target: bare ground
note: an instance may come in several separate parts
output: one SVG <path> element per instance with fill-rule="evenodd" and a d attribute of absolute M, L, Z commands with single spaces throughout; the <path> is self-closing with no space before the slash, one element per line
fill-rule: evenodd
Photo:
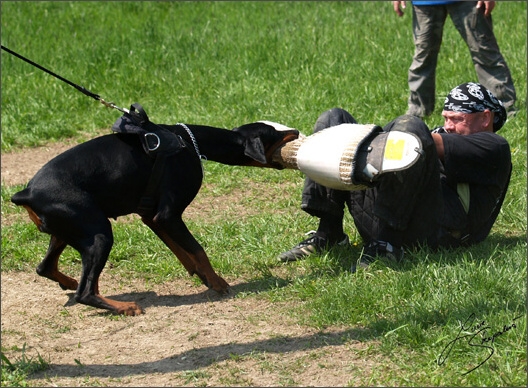
<path fill-rule="evenodd" d="M 352 386 L 367 385 L 372 371 L 381 366 L 383 360 L 365 357 L 368 344 L 356 340 L 361 328 L 331 327 L 321 330 L 299 325 L 294 318 L 287 315 L 285 305 L 269 302 L 257 296 L 237 297 L 237 286 L 243 285 L 244 279 L 227 279 L 233 288 L 229 297 L 221 297 L 186 278 L 158 285 L 150 285 L 139 280 L 118 278 L 108 272 L 102 272 L 101 287 L 107 296 L 120 300 L 135 300 L 146 310 L 144 315 L 133 317 L 119 317 L 76 303 L 71 292 L 63 291 L 56 284 L 33 273 L 2 272 L 1 309 L 2 350 L 11 361 L 21 356 L 20 349 L 26 343 L 26 356 L 33 357 L 40 355 L 51 367 L 30 377 L 29 384 L 35 386 Z M 48 160 L 74 144 L 67 142 L 2 155 L 2 185 L 24 184 Z M 215 212 L 197 197 L 188 212 Z M 2 219 L 2 224 L 11 221 Z"/>

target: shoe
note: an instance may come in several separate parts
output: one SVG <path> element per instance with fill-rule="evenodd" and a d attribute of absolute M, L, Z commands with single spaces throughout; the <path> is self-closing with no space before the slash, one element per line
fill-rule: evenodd
<path fill-rule="evenodd" d="M 314 253 L 318 253 L 322 251 L 327 250 L 335 246 L 345 246 L 349 244 L 349 237 L 345 234 L 343 239 L 335 243 L 331 244 L 328 239 L 317 234 L 316 231 L 311 231 L 305 234 L 312 236 L 302 241 L 290 250 L 282 253 L 279 257 L 280 262 L 290 262 L 300 260 Z"/>
<path fill-rule="evenodd" d="M 353 273 L 357 271 L 357 267 L 365 269 L 378 258 L 385 258 L 393 262 L 399 262 L 403 259 L 404 255 L 404 250 L 400 248 L 394 246 L 388 242 L 382 241 L 371 241 L 368 245 L 364 247 L 361 255 L 359 259 L 357 265 L 355 262 L 352 266 L 351 271 Z"/>

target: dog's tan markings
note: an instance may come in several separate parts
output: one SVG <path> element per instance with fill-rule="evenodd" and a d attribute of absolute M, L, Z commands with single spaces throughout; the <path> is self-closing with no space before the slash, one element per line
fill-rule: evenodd
<path fill-rule="evenodd" d="M 137 303 L 133 302 L 122 302 L 113 300 L 102 296 L 98 294 L 95 297 L 101 300 L 102 303 L 115 313 L 121 315 L 134 316 L 142 314 L 143 310 Z"/>
<path fill-rule="evenodd" d="M 68 290 L 76 290 L 78 286 L 78 281 L 66 275 L 56 269 L 45 273 L 39 273 L 39 275 L 43 276 L 51 280 L 55 281 L 59 283 L 63 289 Z"/>
<path fill-rule="evenodd" d="M 221 294 L 227 294 L 229 291 L 229 285 L 224 279 L 217 275 L 211 265 L 208 257 L 206 253 L 202 250 L 195 255 L 191 255 L 196 263 L 198 268 L 200 268 L 202 275 L 206 278 L 206 282 L 203 282 L 209 287 Z"/>
<path fill-rule="evenodd" d="M 50 241 L 49 247 L 43 260 L 37 268 L 37 273 L 40 275 L 57 282 L 60 284 L 61 288 L 69 290 L 76 290 L 78 286 L 78 282 L 74 279 L 62 273 L 58 269 L 58 264 L 59 258 L 67 244 L 52 234 Z"/>
<path fill-rule="evenodd" d="M 78 302 L 98 308 L 110 310 L 114 314 L 131 316 L 140 315 L 145 311 L 135 302 L 124 302 L 118 301 L 102 296 L 99 292 L 99 281 L 95 280 L 92 284 L 88 284 L 84 293 L 80 297 L 76 298 Z M 92 292 L 88 291 L 92 287 Z"/>
<path fill-rule="evenodd" d="M 56 281 L 60 284 L 63 289 L 70 290 L 76 290 L 78 287 L 78 281 L 64 274 L 57 270 L 51 274 L 49 278 Z"/>
<path fill-rule="evenodd" d="M 22 205 L 27 211 L 29 215 L 29 218 L 34 222 L 38 229 L 38 230 L 42 232 L 42 227 L 43 223 L 39 216 L 34 212 L 32 208 L 27 205 Z"/>
<path fill-rule="evenodd" d="M 229 285 L 224 279 L 217 275 L 211 265 L 206 252 L 202 249 L 194 254 L 185 250 L 177 243 L 153 220 L 143 217 L 142 221 L 153 230 L 156 234 L 176 256 L 191 276 L 196 274 L 206 286 L 222 294 L 228 293 Z"/>
<path fill-rule="evenodd" d="M 196 268 L 191 257 L 190 258 L 186 251 L 180 248 L 160 226 L 151 219 L 145 217 L 141 217 L 142 221 L 156 234 L 177 257 L 188 272 L 191 276 L 195 274 Z"/>
<path fill-rule="evenodd" d="M 83 299 L 81 303 L 89 305 L 98 308 L 106 309 L 111 311 L 115 314 L 121 315 L 134 316 L 142 314 L 143 310 L 137 303 L 133 302 L 123 302 L 104 297 L 99 294 L 94 294 L 96 295 L 91 295 Z"/>

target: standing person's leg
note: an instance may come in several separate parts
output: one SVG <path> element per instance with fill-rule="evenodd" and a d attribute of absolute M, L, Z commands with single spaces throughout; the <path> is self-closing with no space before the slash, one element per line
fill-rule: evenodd
<path fill-rule="evenodd" d="M 347 203 L 357 229 L 364 241 L 365 247 L 364 253 L 372 258 L 377 255 L 383 255 L 398 259 L 403 256 L 402 247 L 410 247 L 420 244 L 427 244 L 432 247 L 436 247 L 439 229 L 438 222 L 442 204 L 439 167 L 438 157 L 434 143 L 428 128 L 423 121 L 415 117 L 406 115 L 399 117 L 384 127 L 384 131 L 399 131 L 412 133 L 421 140 L 423 153 L 417 162 L 407 169 L 381 176 L 375 187 L 364 191 L 352 191 Z"/>
<path fill-rule="evenodd" d="M 278 258 L 284 262 L 299 260 L 315 252 L 321 251 L 334 245 L 344 245 L 348 244 L 348 237 L 343 230 L 343 219 L 345 202 L 349 194 L 349 192 L 330 189 L 317 183 L 308 177 L 305 180 L 302 196 L 301 209 L 305 211 L 309 214 L 320 219 L 318 229 L 312 236 L 304 240 L 288 251 L 281 254 Z M 320 115 L 315 124 L 314 129 L 314 133 L 324 129 L 344 123 L 358 123 L 349 112 L 339 108 L 333 108 Z"/>
<path fill-rule="evenodd" d="M 412 6 L 413 18 L 413 36 L 415 48 L 414 56 L 408 72 L 408 83 L 410 91 L 407 114 L 413 115 L 422 118 L 429 115 L 433 112 L 435 103 L 436 71 L 438 56 L 442 41 L 443 29 L 447 14 L 445 6 Z"/>
<path fill-rule="evenodd" d="M 468 46 L 475 69 L 480 83 L 494 94 L 498 99 L 502 101 L 507 111 L 515 110 L 514 105 L 516 101 L 516 93 L 512 78 L 511 73 L 503 56 L 500 51 L 493 29 L 492 19 L 491 15 L 486 17 L 482 9 L 477 9 L 475 2 L 459 2 L 448 6 L 448 11 L 453 22 L 456 28 Z"/>

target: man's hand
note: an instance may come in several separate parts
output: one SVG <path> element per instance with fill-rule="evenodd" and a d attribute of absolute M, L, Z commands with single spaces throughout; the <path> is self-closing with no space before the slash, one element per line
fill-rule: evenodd
<path fill-rule="evenodd" d="M 484 7 L 484 16 L 490 16 L 492 11 L 495 7 L 496 3 L 495 1 L 478 1 L 476 7 L 478 9 Z"/>
<path fill-rule="evenodd" d="M 397 14 L 400 17 L 404 15 L 404 13 L 403 11 L 406 7 L 406 1 L 393 1 L 393 6 L 394 10 Z"/>

